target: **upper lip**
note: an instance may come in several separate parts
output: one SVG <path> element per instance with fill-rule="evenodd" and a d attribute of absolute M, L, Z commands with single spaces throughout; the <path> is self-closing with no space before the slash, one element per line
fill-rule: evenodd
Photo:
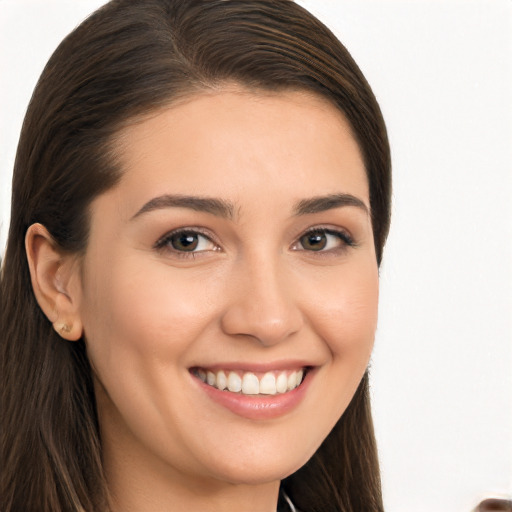
<path fill-rule="evenodd" d="M 209 363 L 193 365 L 190 369 L 199 368 L 212 371 L 214 372 L 222 370 L 233 371 L 256 372 L 261 373 L 275 371 L 292 370 L 296 370 L 304 368 L 310 368 L 316 366 L 309 361 L 301 360 L 282 360 L 284 361 L 264 362 L 243 362 L 239 361 L 235 362 L 227 362 L 208 364 Z"/>

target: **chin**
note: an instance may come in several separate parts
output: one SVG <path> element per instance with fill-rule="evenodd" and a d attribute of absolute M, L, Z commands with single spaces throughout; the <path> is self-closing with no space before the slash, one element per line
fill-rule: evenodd
<path fill-rule="evenodd" d="M 281 451 L 278 458 L 274 456 L 264 456 L 252 457 L 245 454 L 236 461 L 230 460 L 216 460 L 215 469 L 212 468 L 212 474 L 215 474 L 218 479 L 226 481 L 234 485 L 259 485 L 267 483 L 279 481 L 289 476 L 301 468 L 310 458 L 315 453 L 301 454 L 295 453 L 291 454 L 287 454 Z"/>

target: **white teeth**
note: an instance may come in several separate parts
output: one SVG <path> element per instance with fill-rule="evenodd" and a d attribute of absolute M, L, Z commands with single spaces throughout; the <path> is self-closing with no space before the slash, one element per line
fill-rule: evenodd
<path fill-rule="evenodd" d="M 260 390 L 260 386 L 259 379 L 252 373 L 248 372 L 243 375 L 242 384 L 242 394 L 253 395 L 259 394 Z"/>
<path fill-rule="evenodd" d="M 216 383 L 216 377 L 214 373 L 210 371 L 207 371 L 206 376 L 206 381 L 210 386 L 214 386 Z"/>
<path fill-rule="evenodd" d="M 283 393 L 287 391 L 288 389 L 287 384 L 287 380 L 288 380 L 285 372 L 281 372 L 278 376 L 276 382 L 276 389 L 278 393 Z"/>
<path fill-rule="evenodd" d="M 277 392 L 275 375 L 271 372 L 266 372 L 260 381 L 259 386 L 259 390 L 260 394 L 274 395 Z"/>
<path fill-rule="evenodd" d="M 222 370 L 215 373 L 212 371 L 197 368 L 194 372 L 199 379 L 205 383 L 222 391 L 226 390 L 236 393 L 240 392 L 247 395 L 274 395 L 278 393 L 285 393 L 294 389 L 299 386 L 302 382 L 304 374 L 304 370 L 293 371 L 289 373 L 282 371 L 278 373 L 274 371 L 270 371 L 264 374 L 260 379 L 252 372 L 242 372 L 242 377 L 239 373 L 232 371 L 228 373 Z"/>
<path fill-rule="evenodd" d="M 228 378 L 227 386 L 229 391 L 234 392 L 240 392 L 242 388 L 242 380 L 239 375 L 234 372 L 230 372 Z"/>
<path fill-rule="evenodd" d="M 295 388 L 297 384 L 296 385 L 297 380 L 296 376 L 296 372 L 291 372 L 287 379 L 287 389 L 290 390 L 294 389 Z"/>
<path fill-rule="evenodd" d="M 219 371 L 217 374 L 217 378 L 216 387 L 221 390 L 223 390 L 227 388 L 227 379 L 226 375 L 223 371 Z"/>

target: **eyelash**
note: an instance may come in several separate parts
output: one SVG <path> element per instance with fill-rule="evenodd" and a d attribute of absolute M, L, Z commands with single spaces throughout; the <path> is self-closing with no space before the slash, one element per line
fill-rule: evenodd
<path fill-rule="evenodd" d="M 349 247 L 355 247 L 356 243 L 353 239 L 346 231 L 321 226 L 311 228 L 307 230 L 299 236 L 296 242 L 291 246 L 292 250 L 302 251 L 324 255 L 342 252 Z M 214 251 L 221 251 L 220 246 L 215 242 L 210 234 L 196 227 L 192 228 L 181 228 L 166 234 L 155 243 L 154 248 L 162 251 L 166 250 L 181 258 L 195 258 L 198 253 L 206 252 L 206 250 L 192 251 L 183 251 L 172 247 L 172 241 L 174 237 L 190 235 L 197 237 L 198 236 L 204 238 L 209 243 L 215 246 Z M 337 237 L 341 245 L 337 247 L 324 250 L 324 247 L 319 250 L 301 248 L 297 248 L 303 238 L 317 234 L 320 235 L 328 235 Z"/>
<path fill-rule="evenodd" d="M 166 250 L 181 258 L 195 258 L 197 254 L 206 251 L 181 251 L 172 247 L 172 239 L 175 237 L 189 235 L 202 237 L 215 247 L 215 251 L 220 250 L 220 246 L 215 242 L 210 234 L 196 227 L 192 228 L 181 228 L 166 234 L 155 243 L 155 249 L 164 251 Z"/>
<path fill-rule="evenodd" d="M 294 250 L 302 250 L 308 252 L 316 253 L 323 256 L 324 255 L 343 252 L 349 247 L 355 247 L 356 244 L 353 238 L 344 230 L 325 227 L 314 227 L 307 230 L 299 237 L 297 242 L 295 242 L 293 246 Z M 295 249 L 296 246 L 301 243 L 301 240 L 305 237 L 318 234 L 321 235 L 329 235 L 338 238 L 341 245 L 338 247 L 332 248 L 325 250 L 322 247 L 319 251 L 303 249 Z"/>

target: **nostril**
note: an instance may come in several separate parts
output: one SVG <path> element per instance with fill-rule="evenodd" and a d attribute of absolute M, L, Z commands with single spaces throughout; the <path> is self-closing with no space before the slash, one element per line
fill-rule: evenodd
<path fill-rule="evenodd" d="M 223 330 L 229 335 L 245 336 L 256 339 L 263 345 L 273 345 L 282 341 L 288 338 L 300 330 L 303 323 L 301 312 L 296 307 L 293 303 L 277 305 L 263 304 L 247 299 L 243 299 L 228 308 L 223 315 L 221 321 Z"/>

